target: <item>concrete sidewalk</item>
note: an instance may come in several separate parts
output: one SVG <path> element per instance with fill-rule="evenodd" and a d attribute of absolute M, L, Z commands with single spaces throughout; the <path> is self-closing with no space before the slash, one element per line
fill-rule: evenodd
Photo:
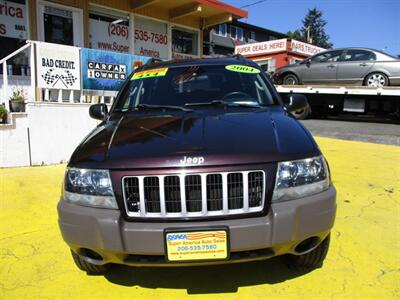
<path fill-rule="evenodd" d="M 56 209 L 65 165 L 26 168 L 0 169 L 0 299 L 184 299 L 188 298 L 207 299 L 340 299 L 364 299 L 369 298 L 400 299 L 400 147 L 323 138 L 316 139 L 330 163 L 334 183 L 338 191 L 338 215 L 332 234 L 331 247 L 323 267 L 307 273 L 301 273 L 290 270 L 277 258 L 262 262 L 210 267 L 188 268 L 138 268 L 116 267 L 104 276 L 90 276 L 75 267 L 66 244 L 62 240 L 58 229 Z"/>

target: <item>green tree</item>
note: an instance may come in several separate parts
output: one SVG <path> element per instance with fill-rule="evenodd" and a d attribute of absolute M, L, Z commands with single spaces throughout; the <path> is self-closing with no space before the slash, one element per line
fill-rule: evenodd
<path fill-rule="evenodd" d="M 288 31 L 287 34 L 288 38 L 297 40 L 301 41 L 305 41 L 300 30 L 296 30 L 292 31 Z"/>
<path fill-rule="evenodd" d="M 302 21 L 303 26 L 300 30 L 302 36 L 304 41 L 308 42 L 320 47 L 328 49 L 332 48 L 333 44 L 329 40 L 329 35 L 325 32 L 325 28 L 327 21 L 322 18 L 323 12 L 316 8 L 312 8 L 314 9 L 309 9 L 307 14 Z"/>

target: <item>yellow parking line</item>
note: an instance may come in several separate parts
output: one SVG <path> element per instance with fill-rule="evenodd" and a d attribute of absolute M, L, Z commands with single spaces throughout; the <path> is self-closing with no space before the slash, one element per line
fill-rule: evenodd
<path fill-rule="evenodd" d="M 279 259 L 236 265 L 190 268 L 116 268 L 104 276 L 88 276 L 74 266 L 68 250 L 59 233 L 57 222 L 56 206 L 60 193 L 60 187 L 65 165 L 26 168 L 0 169 L 0 299 L 171 299 L 192 297 L 202 299 L 308 299 L 317 298 L 345 299 L 358 298 L 400 299 L 400 293 L 400 147 L 321 138 L 316 139 L 329 161 L 338 194 L 338 212 L 329 254 L 323 268 L 304 274 L 289 270 Z"/>

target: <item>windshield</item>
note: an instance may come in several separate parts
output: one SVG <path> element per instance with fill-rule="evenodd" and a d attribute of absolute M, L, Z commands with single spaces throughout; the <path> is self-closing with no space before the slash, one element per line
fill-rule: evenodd
<path fill-rule="evenodd" d="M 201 66 L 166 67 L 135 72 L 131 77 L 129 82 L 115 106 L 115 110 L 131 110 L 140 107 L 162 106 L 179 107 L 189 107 L 194 109 L 202 104 L 221 103 L 252 105 L 269 105 L 274 103 L 269 87 L 267 82 L 258 69 L 249 66 L 237 65 L 213 65 L 211 66 L 203 65 Z"/>

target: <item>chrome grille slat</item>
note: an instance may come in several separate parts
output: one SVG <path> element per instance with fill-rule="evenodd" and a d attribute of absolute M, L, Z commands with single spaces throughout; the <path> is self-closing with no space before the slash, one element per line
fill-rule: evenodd
<path fill-rule="evenodd" d="M 122 187 L 125 206 L 128 216 L 149 218 L 154 217 L 173 218 L 186 217 L 219 216 L 240 214 L 260 211 L 264 208 L 266 186 L 265 171 L 250 171 L 217 172 L 209 173 L 185 173 L 166 175 L 126 176 L 122 178 Z"/>
<path fill-rule="evenodd" d="M 222 173 L 222 201 L 223 199 L 222 208 L 222 212 L 223 210 L 224 214 L 227 214 L 228 210 L 228 191 L 227 184 L 228 186 L 227 179 L 227 173 Z"/>
<path fill-rule="evenodd" d="M 184 174 L 180 174 L 179 177 L 180 181 L 180 185 L 181 203 L 181 214 L 184 216 L 186 216 L 187 212 L 186 205 L 186 201 L 185 184 L 185 176 Z"/>
<path fill-rule="evenodd" d="M 145 210 L 144 190 L 144 185 L 143 180 L 144 182 L 144 177 L 139 177 L 139 190 L 140 206 L 139 204 L 140 210 L 140 215 L 143 216 L 144 216 L 146 211 Z"/>
<path fill-rule="evenodd" d="M 199 175 L 201 175 L 201 179 L 202 197 L 202 215 L 206 215 L 207 213 L 207 174 L 203 174 L 205 173 Z"/>
<path fill-rule="evenodd" d="M 161 215 L 164 216 L 166 215 L 166 211 L 165 190 L 165 176 L 160 176 L 159 178 L 160 196 L 160 201 Z"/>

